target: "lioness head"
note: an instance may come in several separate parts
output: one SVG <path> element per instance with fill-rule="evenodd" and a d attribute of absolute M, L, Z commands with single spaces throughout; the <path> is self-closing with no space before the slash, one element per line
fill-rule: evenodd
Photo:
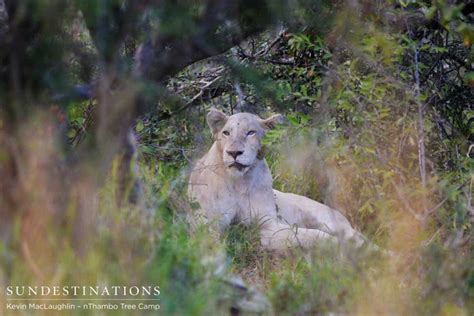
<path fill-rule="evenodd" d="M 218 148 L 222 151 L 222 158 L 227 172 L 233 176 L 242 176 L 257 163 L 259 159 L 263 159 L 259 154 L 262 148 L 261 141 L 266 131 L 273 128 L 278 122 L 282 120 L 282 116 L 278 114 L 264 120 L 255 115 L 248 113 L 240 113 L 229 116 L 215 109 L 211 109 L 207 116 L 207 122 L 212 132 L 214 138 L 218 144 Z"/>

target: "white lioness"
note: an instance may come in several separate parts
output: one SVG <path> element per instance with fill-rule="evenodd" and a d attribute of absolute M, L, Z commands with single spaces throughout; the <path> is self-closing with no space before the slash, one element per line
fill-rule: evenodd
<path fill-rule="evenodd" d="M 261 140 L 265 133 L 281 120 L 281 115 L 276 115 L 264 120 L 250 113 L 240 113 L 229 116 L 212 108 L 206 117 L 215 141 L 208 153 L 196 163 L 190 176 L 188 192 L 189 197 L 201 205 L 195 216 L 217 226 L 221 231 L 236 220 L 248 223 L 254 220 L 261 222 L 261 245 L 268 249 L 280 250 L 299 245 L 305 248 L 311 247 L 314 243 L 321 240 L 344 241 L 351 239 L 359 246 L 364 242 L 363 236 L 353 229 L 348 221 L 341 213 L 322 204 L 305 197 L 272 189 L 272 177 L 267 164 L 261 153 L 262 148 Z"/>

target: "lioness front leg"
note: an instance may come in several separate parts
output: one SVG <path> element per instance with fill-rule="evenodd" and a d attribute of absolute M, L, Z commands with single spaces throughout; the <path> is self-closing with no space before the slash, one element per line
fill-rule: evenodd
<path fill-rule="evenodd" d="M 285 250 L 289 248 L 294 248 L 295 246 L 299 246 L 305 249 L 311 248 L 315 243 L 323 241 L 328 241 L 336 243 L 339 242 L 337 238 L 327 233 L 320 230 L 315 229 L 297 228 L 299 227 L 278 223 L 276 220 L 265 223 L 262 227 L 260 233 L 262 246 L 266 249 L 273 250 Z"/>

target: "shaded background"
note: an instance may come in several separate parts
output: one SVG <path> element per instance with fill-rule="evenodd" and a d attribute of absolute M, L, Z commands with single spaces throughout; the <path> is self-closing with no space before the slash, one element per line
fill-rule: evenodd
<path fill-rule="evenodd" d="M 472 231 L 474 210 L 472 205 L 473 169 L 474 5 L 473 1 L 218 1 L 128 1 L 118 0 L 16 1 L 0 0 L 0 266 L 0 284 L 56 285 L 61 284 L 160 284 L 162 313 L 180 315 L 262 312 L 266 314 L 424 314 L 467 315 L 473 313 L 474 265 Z M 395 258 L 381 258 L 373 254 L 323 245 L 306 254 L 296 248 L 291 255 L 279 256 L 259 250 L 258 227 L 233 226 L 222 241 L 213 240 L 204 229 L 190 233 L 184 217 L 194 208 L 185 199 L 186 176 L 193 161 L 206 151 L 212 140 L 205 124 L 205 113 L 212 105 L 230 114 L 245 111 L 265 116 L 278 112 L 285 115 L 289 121 L 268 134 L 264 140 L 275 188 L 305 195 L 341 210 L 358 230 L 382 246 L 398 253 Z M 230 277 L 240 274 L 246 285 L 239 291 Z"/>

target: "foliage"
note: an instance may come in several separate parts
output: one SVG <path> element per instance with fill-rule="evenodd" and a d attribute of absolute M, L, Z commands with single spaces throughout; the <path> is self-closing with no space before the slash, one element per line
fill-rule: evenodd
<path fill-rule="evenodd" d="M 474 311 L 473 187 L 474 183 L 473 6 L 471 1 L 274 1 L 252 4 L 248 1 L 225 2 L 226 13 L 208 12 L 208 2 L 166 1 L 159 8 L 146 1 L 104 1 L 93 4 L 87 1 L 19 1 L 17 32 L 32 35 L 19 42 L 18 56 L 2 38 L 3 4 L 0 0 L 0 44 L 10 48 L 0 53 L 0 79 L 0 115 L 0 173 L 7 183 L 0 185 L 0 284 L 159 284 L 161 312 L 172 315 L 224 314 L 242 300 L 227 276 L 238 275 L 270 300 L 265 314 L 288 315 L 344 313 L 348 314 L 467 315 Z M 206 151 L 212 141 L 204 117 L 211 106 L 228 112 L 249 111 L 264 117 L 275 112 L 283 113 L 288 121 L 267 133 L 263 142 L 276 189 L 308 196 L 341 211 L 357 229 L 375 243 L 396 253 L 387 257 L 365 251 L 323 244 L 306 253 L 296 248 L 282 255 L 261 250 L 258 224 L 235 224 L 219 239 L 204 227 L 191 227 L 187 220 L 193 208 L 185 198 L 187 173 L 194 160 Z M 138 203 L 128 201 L 129 190 L 121 190 L 124 169 L 128 172 L 137 167 L 143 195 Z M 138 66 L 132 57 L 140 42 L 156 46 L 143 56 L 161 57 L 138 77 L 134 76 Z M 22 63 L 17 86 L 10 78 L 11 55 Z M 135 146 L 123 140 L 130 124 L 136 137 L 138 158 L 126 150 Z M 49 16 L 64 11 L 48 24 Z M 32 254 L 24 251 L 33 240 Z M 93 88 L 82 86 L 97 81 Z"/>

